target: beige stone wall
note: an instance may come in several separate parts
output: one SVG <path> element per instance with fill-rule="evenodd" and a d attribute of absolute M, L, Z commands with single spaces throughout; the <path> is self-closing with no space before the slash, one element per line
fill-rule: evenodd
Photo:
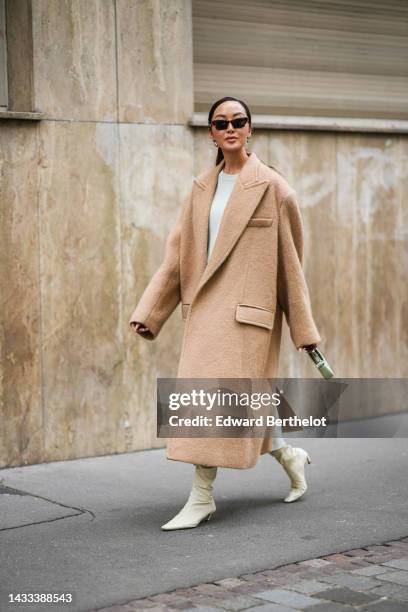
<path fill-rule="evenodd" d="M 19 465 L 164 446 L 165 440 L 156 440 L 155 378 L 175 375 L 181 340 L 181 316 L 178 308 L 153 344 L 129 333 L 128 320 L 137 300 L 161 261 L 166 237 L 194 175 L 214 163 L 216 151 L 203 128 L 187 127 L 193 109 L 191 7 L 189 1 L 118 0 L 71 3 L 49 0 L 32 2 L 35 107 L 47 115 L 40 123 L 4 119 L 0 125 L 1 205 L 0 274 L 1 290 L 0 337 L 0 466 Z M 281 170 L 298 193 L 306 230 L 305 266 L 315 317 L 323 339 L 321 347 L 339 377 L 405 377 L 408 369 L 407 233 L 408 221 L 408 141 L 406 136 L 257 130 L 250 146 L 261 158 Z M 315 370 L 306 355 L 295 352 L 285 327 L 280 376 L 316 376 Z"/>
<path fill-rule="evenodd" d="M 175 313 L 156 343 L 141 342 L 129 330 L 128 321 L 137 300 L 163 255 L 165 238 L 193 177 L 194 139 L 187 122 L 193 110 L 192 73 L 191 5 L 186 0 L 101 2 L 97 0 L 73 3 L 51 0 L 32 1 L 34 108 L 46 114 L 42 122 L 3 120 L 0 125 L 1 204 L 0 276 L 1 290 L 0 363 L 0 466 L 18 465 L 162 446 L 165 440 L 156 440 L 155 377 L 174 374 L 178 351 L 175 339 L 180 337 L 179 312 Z"/>

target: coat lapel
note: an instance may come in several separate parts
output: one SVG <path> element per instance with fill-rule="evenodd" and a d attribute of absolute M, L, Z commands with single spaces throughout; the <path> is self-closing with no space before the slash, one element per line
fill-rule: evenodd
<path fill-rule="evenodd" d="M 238 176 L 225 209 L 211 256 L 207 265 L 208 230 L 210 210 L 218 179 L 218 174 L 224 166 L 225 160 L 193 180 L 202 189 L 197 193 L 194 211 L 194 222 L 196 241 L 197 261 L 200 271 L 200 280 L 195 293 L 195 297 L 202 288 L 221 265 L 233 248 L 248 222 L 270 182 L 266 178 L 260 178 L 259 170 L 262 163 L 253 151 Z"/>

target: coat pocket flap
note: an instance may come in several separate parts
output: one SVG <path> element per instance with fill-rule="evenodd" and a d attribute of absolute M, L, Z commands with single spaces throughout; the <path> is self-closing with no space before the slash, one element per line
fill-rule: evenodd
<path fill-rule="evenodd" d="M 263 227 L 272 225 L 274 219 L 272 218 L 256 217 L 251 217 L 248 222 L 246 226 Z"/>
<path fill-rule="evenodd" d="M 268 329 L 272 329 L 274 321 L 275 312 L 271 310 L 256 306 L 247 304 L 238 304 L 236 308 L 236 312 L 235 316 L 236 320 L 240 322 L 247 323 L 264 327 Z"/>

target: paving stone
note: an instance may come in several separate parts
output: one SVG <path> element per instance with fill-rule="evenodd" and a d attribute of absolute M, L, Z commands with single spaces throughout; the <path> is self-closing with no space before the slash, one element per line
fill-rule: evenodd
<path fill-rule="evenodd" d="M 275 604 L 270 602 L 271 603 L 265 603 L 265 605 L 261 605 L 253 607 L 252 606 L 248 612 L 294 612 L 294 608 L 289 608 L 285 606 L 283 606 L 279 604 Z"/>
<path fill-rule="evenodd" d="M 153 604 L 150 606 L 139 604 L 137 599 L 135 601 L 124 604 L 111 606 L 107 608 L 99 609 L 98 608 L 97 612 L 132 612 L 147 611 L 151 612 L 153 610 L 162 612 L 166 609 L 162 606 L 157 606 Z"/>
<path fill-rule="evenodd" d="M 350 561 L 350 566 L 346 569 L 350 570 L 361 567 L 367 567 L 371 565 L 372 564 L 369 559 L 369 557 L 365 558 L 351 557 L 349 557 Z"/>
<path fill-rule="evenodd" d="M 320 593 L 318 592 L 314 595 L 321 596 L 322 599 L 326 599 L 341 603 L 353 605 L 360 605 L 374 601 L 379 598 L 366 593 L 357 592 L 347 587 L 340 587 L 324 591 Z"/>
<path fill-rule="evenodd" d="M 400 569 L 403 570 L 408 570 L 408 558 L 402 558 L 398 559 L 393 559 L 382 564 L 383 566 Z"/>
<path fill-rule="evenodd" d="M 195 606 L 190 608 L 185 612 L 220 612 L 220 608 L 209 607 L 203 606 Z"/>
<path fill-rule="evenodd" d="M 289 574 L 283 575 L 278 579 L 281 580 L 287 580 L 288 585 L 289 583 L 293 584 L 293 583 L 308 579 L 310 575 L 313 571 L 306 568 L 304 568 L 304 570 L 300 572 L 296 573 Z M 274 579 L 272 580 L 276 580 L 276 577 L 272 575 L 270 578 Z"/>
<path fill-rule="evenodd" d="M 266 577 L 281 575 L 288 575 L 284 572 L 281 572 L 283 571 L 279 568 L 275 568 L 273 569 L 269 569 L 263 570 L 262 574 Z"/>
<path fill-rule="evenodd" d="M 153 602 L 146 598 L 142 600 L 134 600 L 129 602 L 123 606 L 120 607 L 121 612 L 130 612 L 136 610 L 165 610 L 165 604 L 160 605 L 158 602 Z"/>
<path fill-rule="evenodd" d="M 281 569 L 288 573 L 295 573 L 295 574 L 303 571 L 303 565 L 296 563 L 294 564 L 289 564 L 284 566 L 283 565 Z"/>
<path fill-rule="evenodd" d="M 205 607 L 216 608 L 220 609 L 220 601 L 210 595 L 203 594 L 195 596 L 191 600 L 191 605 L 194 609 L 194 607 Z"/>
<path fill-rule="evenodd" d="M 136 604 L 135 606 L 128 608 L 124 608 L 125 612 L 131 612 L 129 611 L 136 612 L 143 611 L 143 612 L 147 611 L 152 612 L 164 612 L 168 610 L 168 608 L 166 604 L 157 604 L 152 607 L 147 607 L 144 603 L 142 607 L 139 606 L 141 605 Z"/>
<path fill-rule="evenodd" d="M 344 573 L 346 574 L 342 574 L 331 576 L 322 576 L 320 580 L 323 582 L 335 585 L 343 586 L 347 587 L 351 589 L 364 590 L 368 590 L 378 586 L 378 582 L 376 578 L 361 576 L 352 575 L 348 573 Z"/>
<path fill-rule="evenodd" d="M 385 545 L 371 545 L 364 548 L 368 549 L 366 550 L 372 551 L 377 553 L 380 552 L 389 552 L 389 548 Z"/>
<path fill-rule="evenodd" d="M 270 570 L 266 570 L 263 572 L 264 576 L 269 577 L 280 578 L 297 579 L 298 575 L 302 574 L 302 572 L 307 571 L 307 568 L 299 567 L 295 572 L 293 569 L 288 571 L 287 572 L 286 567 L 279 568 Z"/>
<path fill-rule="evenodd" d="M 214 581 L 214 583 L 226 589 L 229 589 L 240 585 L 247 584 L 247 582 L 246 581 L 239 578 L 228 578 L 217 581 Z"/>
<path fill-rule="evenodd" d="M 328 556 L 324 558 L 339 567 L 343 569 L 353 569 L 356 567 L 369 565 L 368 560 L 359 559 L 342 554 L 336 554 Z"/>
<path fill-rule="evenodd" d="M 254 606 L 258 603 L 257 599 L 249 597 L 245 597 L 244 595 L 235 595 L 234 597 L 228 600 L 221 600 L 220 604 L 217 604 L 223 609 L 230 611 L 234 611 L 250 609 L 252 610 Z"/>
<path fill-rule="evenodd" d="M 213 596 L 202 594 L 191 600 L 194 606 L 209 607 L 216 608 L 220 610 L 228 610 L 232 611 L 239 610 L 244 610 L 252 607 L 259 602 L 255 599 L 238 594 L 232 596 L 228 598 L 217 598 Z"/>
<path fill-rule="evenodd" d="M 332 575 L 343 574 L 348 573 L 344 569 L 334 564 L 329 564 L 331 565 L 324 566 L 320 568 L 317 568 L 313 570 L 312 569 L 309 571 L 310 575 L 311 576 L 319 578 L 320 576 L 325 575 Z"/>
<path fill-rule="evenodd" d="M 389 546 L 389 554 L 396 558 L 407 558 L 408 556 L 408 551 L 406 548 L 398 546 Z"/>
<path fill-rule="evenodd" d="M 356 612 L 356 608 L 352 606 L 347 605 L 336 602 L 323 602 L 325 603 L 315 605 L 307 608 L 307 612 Z M 364 608 L 358 608 L 362 611 Z"/>
<path fill-rule="evenodd" d="M 306 571 L 304 571 L 296 575 L 296 583 L 303 581 L 310 580 L 319 580 L 320 576 L 323 575 L 327 575 L 321 572 L 323 571 L 316 569 L 317 570 L 310 569 L 306 569 Z M 331 574 L 326 574 L 329 575 L 333 575 Z"/>
<path fill-rule="evenodd" d="M 151 611 L 156 612 L 167 610 L 166 604 L 161 604 L 150 602 L 148 602 L 146 598 L 143 602 L 139 603 L 136 601 L 132 601 L 127 604 L 122 610 L 122 612 L 133 612 L 136 610 L 139 612 L 139 610 L 147 611 L 147 610 Z"/>
<path fill-rule="evenodd" d="M 212 608 L 208 606 L 194 606 L 184 611 L 186 612 L 220 612 L 221 608 Z"/>
<path fill-rule="evenodd" d="M 265 589 L 270 588 L 270 583 L 249 583 L 246 585 L 241 585 L 230 589 L 230 593 L 238 593 L 244 595 L 252 595 Z"/>
<path fill-rule="evenodd" d="M 289 574 L 285 576 L 281 575 L 275 576 L 270 576 L 266 579 L 269 583 L 269 588 L 273 585 L 282 586 L 282 587 L 287 586 L 291 584 L 294 584 L 300 580 L 298 576 L 299 575 Z"/>
<path fill-rule="evenodd" d="M 177 589 L 174 591 L 173 592 L 179 596 L 182 597 L 188 598 L 193 596 L 197 594 L 197 592 L 194 587 L 190 587 L 190 588 L 181 589 Z"/>
<path fill-rule="evenodd" d="M 222 600 L 236 599 L 237 597 L 241 597 L 246 594 L 239 593 L 230 589 L 228 590 L 226 589 L 221 591 L 212 593 L 204 593 L 199 595 L 202 596 L 214 598 L 214 602 L 216 600 L 224 601 Z M 259 583 L 254 583 L 258 590 L 262 590 L 259 585 Z M 250 601 L 250 596 L 246 598 Z M 254 602 L 251 603 L 254 605 Z M 191 599 L 194 600 L 194 598 Z"/>
<path fill-rule="evenodd" d="M 293 572 L 295 571 L 287 572 L 279 569 L 275 570 L 266 570 L 263 572 L 264 576 L 264 581 L 281 586 L 298 582 L 304 578 L 309 572 L 308 568 L 304 567 L 305 568 L 299 568 L 299 571 Z"/>
<path fill-rule="evenodd" d="M 368 612 L 407 612 L 407 608 L 406 603 L 400 602 L 394 600 L 385 600 L 367 605 L 360 609 L 361 611 Z"/>
<path fill-rule="evenodd" d="M 365 556 L 365 560 L 372 563 L 381 564 L 387 561 L 391 560 L 395 558 L 402 558 L 406 557 L 406 553 L 403 549 L 398 549 L 395 547 L 389 547 L 389 552 L 385 553 L 378 553 L 372 552 L 371 556 Z"/>
<path fill-rule="evenodd" d="M 265 580 L 265 574 L 262 572 L 256 572 L 258 573 L 247 574 L 241 575 L 240 578 L 247 581 L 254 582 L 261 582 Z"/>
<path fill-rule="evenodd" d="M 335 563 L 339 561 L 339 560 L 343 560 L 349 562 L 350 562 L 350 559 L 345 554 L 341 553 L 335 553 L 333 554 L 324 556 L 323 559 L 330 563 Z"/>
<path fill-rule="evenodd" d="M 398 548 L 407 549 L 408 549 L 408 542 L 406 541 L 391 541 L 386 543 L 388 547 L 389 546 L 394 546 Z"/>
<path fill-rule="evenodd" d="M 142 602 L 143 603 L 139 603 L 136 599 L 136 601 L 132 601 L 127 603 L 128 604 L 116 605 L 102 610 L 98 610 L 98 612 L 134 612 L 136 609 L 145 611 L 148 610 L 157 609 L 158 605 L 151 602 L 146 604 Z M 160 607 L 161 609 L 165 609 L 161 606 Z"/>
<path fill-rule="evenodd" d="M 148 607 L 144 605 L 142 607 L 138 604 L 133 605 L 130 603 L 125 606 L 120 608 L 120 612 L 166 612 L 170 609 L 165 605 L 155 605 L 152 607 Z"/>
<path fill-rule="evenodd" d="M 156 604 L 167 604 L 185 602 L 186 598 L 172 592 L 170 593 L 165 593 L 151 596 L 146 600 L 152 602 Z"/>
<path fill-rule="evenodd" d="M 253 597 L 237 594 L 230 593 L 230 597 L 211 597 L 211 601 L 207 602 L 212 606 L 217 607 L 223 610 L 234 611 L 243 610 L 251 608 L 259 603 L 258 600 Z"/>
<path fill-rule="evenodd" d="M 372 555 L 374 556 L 366 557 L 366 558 L 370 563 L 379 565 L 395 557 L 395 555 Z"/>
<path fill-rule="evenodd" d="M 287 588 L 294 591 L 305 594 L 312 594 L 319 591 L 320 592 L 326 589 L 332 588 L 331 585 L 320 582 L 317 580 L 303 580 L 301 581 L 290 585 L 289 584 Z"/>
<path fill-rule="evenodd" d="M 378 596 L 378 598 L 383 597 L 388 597 L 397 600 L 401 601 L 408 602 L 408 588 L 396 584 L 388 583 L 384 583 L 384 584 L 369 591 L 371 592 L 369 593 Z M 408 606 L 406 603 L 406 605 L 408 611 Z"/>
<path fill-rule="evenodd" d="M 302 566 L 319 567 L 319 568 L 326 565 L 330 565 L 330 561 L 324 559 L 318 558 L 314 559 L 312 559 L 304 561 L 298 563 L 298 565 Z"/>
<path fill-rule="evenodd" d="M 280 567 L 279 568 L 275 568 L 263 570 L 263 572 L 262 572 L 264 576 L 271 576 L 290 575 L 290 573 L 289 572 L 285 572 L 284 568 Z"/>
<path fill-rule="evenodd" d="M 347 551 L 343 553 L 344 555 L 348 556 L 359 557 L 363 557 L 370 553 L 369 552 L 367 549 L 352 549 L 354 550 Z"/>
<path fill-rule="evenodd" d="M 380 574 L 385 573 L 390 570 L 384 567 L 384 565 L 369 564 L 367 567 L 360 568 L 352 570 L 351 571 L 351 572 L 354 576 L 355 574 L 365 576 L 374 576 Z"/>
<path fill-rule="evenodd" d="M 216 593 L 222 593 L 226 590 L 221 587 L 213 583 L 205 583 L 200 585 L 193 587 L 194 592 L 197 593 L 207 593 L 211 594 Z"/>
<path fill-rule="evenodd" d="M 405 586 L 408 586 L 408 572 L 403 570 L 401 571 L 392 571 L 382 574 L 378 576 L 378 580 L 391 582 Z"/>
<path fill-rule="evenodd" d="M 317 569 L 313 571 L 311 570 L 304 574 L 299 574 L 298 579 L 289 584 L 295 584 L 296 582 L 300 582 L 300 580 L 316 580 L 321 581 L 323 576 L 335 576 L 340 574 L 345 576 L 347 573 L 339 568 L 335 568 L 335 571 L 325 572 L 327 571 L 321 571 L 327 568 L 321 568 L 321 570 Z"/>
<path fill-rule="evenodd" d="M 273 589 L 264 591 L 257 594 L 255 597 L 279 604 L 301 610 L 316 603 L 320 603 L 321 599 L 314 598 L 288 590 L 282 589 Z"/>

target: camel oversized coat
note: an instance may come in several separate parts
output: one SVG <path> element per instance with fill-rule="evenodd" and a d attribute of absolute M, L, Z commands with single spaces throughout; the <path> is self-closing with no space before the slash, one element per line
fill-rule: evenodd
<path fill-rule="evenodd" d="M 192 188 L 181 206 L 177 220 L 167 239 L 164 259 L 143 293 L 128 323 L 139 321 L 150 329 L 150 334 L 138 337 L 154 340 L 165 322 L 181 301 L 184 330 L 177 378 L 272 378 L 277 376 L 283 312 L 289 326 L 291 338 L 296 348 L 322 341 L 312 316 L 310 298 L 303 270 L 303 223 L 295 192 L 279 172 L 264 164 L 253 151 L 240 171 L 224 213 L 213 250 L 207 265 L 207 246 L 209 213 L 219 174 L 225 160 L 194 178 Z M 272 451 L 272 440 L 269 434 L 263 438 L 168 438 L 166 458 L 202 465 L 245 469 L 255 466 L 260 454 Z"/>

